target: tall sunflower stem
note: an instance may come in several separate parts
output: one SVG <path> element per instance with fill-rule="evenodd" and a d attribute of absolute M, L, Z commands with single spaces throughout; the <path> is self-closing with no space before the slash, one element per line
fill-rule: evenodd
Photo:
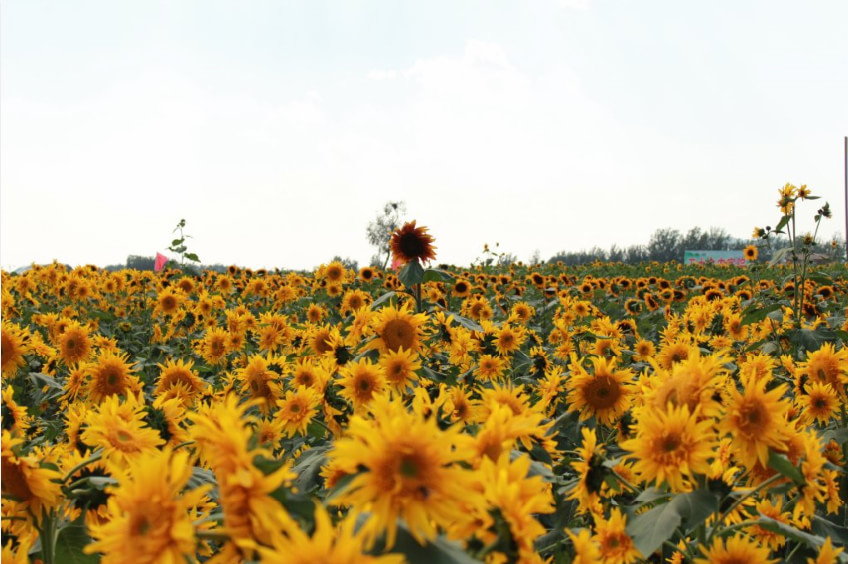
<path fill-rule="evenodd" d="M 422 313 L 422 303 L 421 286 L 421 282 L 415 284 L 415 288 L 414 292 L 416 303 L 417 313 Z"/>
<path fill-rule="evenodd" d="M 784 476 L 778 473 L 769 478 L 759 485 L 746 493 L 734 502 L 716 521 L 707 539 L 707 544 L 712 541 L 712 539 L 723 523 L 727 518 L 731 514 L 743 503 L 748 499 L 784 477 Z"/>

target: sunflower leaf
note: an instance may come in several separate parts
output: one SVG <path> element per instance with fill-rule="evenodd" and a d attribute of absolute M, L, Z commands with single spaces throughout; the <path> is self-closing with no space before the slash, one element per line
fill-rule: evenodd
<path fill-rule="evenodd" d="M 803 475 L 799 469 L 790 462 L 786 456 L 770 450 L 769 452 L 768 467 L 776 471 L 782 475 L 791 479 L 797 484 L 802 485 L 806 483 Z"/>
<path fill-rule="evenodd" d="M 82 549 L 92 541 L 87 534 L 83 516 L 82 516 L 75 521 L 68 524 L 60 529 L 56 538 L 54 561 L 72 564 L 94 564 L 100 561 L 100 557 L 96 554 L 85 554 Z"/>
<path fill-rule="evenodd" d="M 825 543 L 826 538 L 815 534 L 811 534 L 798 529 L 792 526 L 761 514 L 757 522 L 758 525 L 767 530 L 780 534 L 817 550 Z M 848 555 L 840 554 L 838 558 L 840 562 L 844 563 L 848 562 Z"/>
<path fill-rule="evenodd" d="M 747 312 L 742 316 L 741 323 L 742 326 L 761 321 L 766 318 L 768 314 L 781 308 L 782 304 L 778 303 L 774 303 L 764 307 Z"/>
<path fill-rule="evenodd" d="M 382 295 L 374 301 L 371 305 L 372 310 L 376 308 L 376 306 L 380 305 L 395 296 L 396 292 L 390 291 Z"/>
<path fill-rule="evenodd" d="M 424 279 L 425 272 L 418 260 L 412 260 L 404 266 L 398 274 L 398 278 L 406 288 L 411 288 L 416 285 L 421 283 Z"/>
<path fill-rule="evenodd" d="M 683 519 L 674 503 L 668 502 L 653 508 L 646 512 L 638 515 L 628 522 L 626 529 L 628 534 L 632 537 L 635 546 L 645 557 L 649 556 L 667 540 L 671 538 L 681 523 Z"/>

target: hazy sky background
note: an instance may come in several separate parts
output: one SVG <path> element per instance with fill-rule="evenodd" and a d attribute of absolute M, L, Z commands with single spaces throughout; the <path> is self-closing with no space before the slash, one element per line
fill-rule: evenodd
<path fill-rule="evenodd" d="M 389 199 L 404 200 L 412 218 L 435 236 L 439 262 L 469 264 L 488 242 L 525 260 L 537 249 L 545 259 L 558 251 L 646 243 L 656 228 L 725 227 L 733 236 L 748 237 L 754 227 L 778 222 L 777 191 L 785 182 L 806 183 L 833 206 L 835 216 L 823 229 L 825 238 L 844 229 L 843 138 L 848 132 L 848 1 L 709 2 L 568 0 L 328 1 L 79 1 L 3 0 L 0 22 L 0 264 L 5 269 L 56 259 L 74 265 L 123 263 L 128 255 L 165 252 L 176 222 L 185 217 L 192 250 L 205 262 L 258 267 L 312 268 L 340 254 L 366 264 L 373 253 L 364 236 L 367 225 Z M 808 227 L 820 201 L 801 206 Z"/>

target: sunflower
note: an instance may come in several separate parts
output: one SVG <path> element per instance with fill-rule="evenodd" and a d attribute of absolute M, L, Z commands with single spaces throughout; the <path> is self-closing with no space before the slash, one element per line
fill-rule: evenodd
<path fill-rule="evenodd" d="M 31 352 L 28 343 L 29 339 L 29 335 L 28 331 L 8 322 L 4 321 L 0 327 L 0 370 L 3 376 L 14 375 L 18 368 L 24 364 L 24 357 Z"/>
<path fill-rule="evenodd" d="M 155 450 L 165 442 L 157 431 L 147 427 L 144 421 L 146 409 L 131 395 L 122 403 L 116 394 L 105 398 L 96 409 L 87 413 L 85 417 L 86 426 L 79 437 L 87 445 L 103 448 L 103 457 L 119 468 L 125 468 L 136 461 L 139 456 Z"/>
<path fill-rule="evenodd" d="M 540 475 L 528 476 L 532 460 L 525 453 L 511 460 L 510 453 L 504 451 L 495 462 L 488 458 L 483 459 L 480 469 L 484 486 L 483 494 L 490 508 L 496 508 L 508 524 L 512 539 L 517 545 L 519 560 L 528 562 L 537 556 L 534 546 L 535 540 L 548 531 L 533 515 L 554 512 L 553 498 L 550 484 L 545 483 Z"/>
<path fill-rule="evenodd" d="M 194 423 L 190 432 L 200 449 L 202 460 L 207 462 L 215 474 L 218 484 L 220 504 L 224 514 L 224 531 L 231 540 L 224 548 L 232 557 L 227 560 L 253 559 L 256 543 L 269 544 L 272 533 L 291 525 L 291 518 L 283 508 L 270 494 L 278 489 L 285 482 L 295 478 L 288 463 L 267 476 L 253 465 L 253 460 L 258 456 L 270 457 L 270 453 L 262 449 L 249 449 L 252 434 L 248 425 L 255 419 L 245 414 L 251 403 L 239 405 L 237 396 L 230 394 L 222 401 L 189 414 Z"/>
<path fill-rule="evenodd" d="M 412 534 L 421 544 L 436 537 L 438 527 L 458 526 L 470 522 L 474 514 L 483 510 L 484 502 L 474 486 L 476 479 L 474 473 L 459 464 L 468 458 L 463 437 L 457 426 L 444 430 L 440 429 L 435 418 L 425 419 L 419 414 L 408 412 L 401 402 L 391 401 L 387 396 L 377 396 L 372 402 L 369 417 L 353 415 L 345 436 L 335 442 L 329 458 L 343 468 L 362 469 L 335 499 L 333 503 L 348 505 L 355 511 L 367 510 L 374 514 L 367 528 L 371 538 L 387 530 L 386 548 L 391 548 L 395 544 L 398 516 L 405 520 Z"/>
<path fill-rule="evenodd" d="M 708 460 L 712 457 L 715 439 L 711 419 L 698 420 L 697 410 L 690 414 L 687 404 L 679 407 L 668 405 L 666 410 L 647 408 L 640 411 L 637 427 L 637 434 L 634 439 L 623 441 L 620 445 L 623 449 L 633 453 L 630 457 L 635 459 L 634 471 L 646 482 L 655 481 L 658 488 L 666 481 L 673 492 L 690 491 L 693 477 L 697 474 L 706 475 L 711 468 Z"/>
<path fill-rule="evenodd" d="M 788 434 L 787 413 L 789 406 L 782 398 L 788 388 L 784 383 L 766 393 L 765 388 L 770 381 L 766 379 L 755 380 L 750 379 L 745 382 L 744 394 L 732 387 L 727 388 L 728 396 L 726 412 L 719 424 L 719 429 L 731 436 L 733 449 L 739 460 L 750 469 L 758 462 L 764 467 L 768 465 L 769 447 L 778 450 L 785 448 Z"/>
<path fill-rule="evenodd" d="M 378 349 L 382 354 L 391 351 L 397 351 L 402 348 L 416 353 L 420 352 L 423 327 L 427 320 L 426 314 L 411 314 L 407 303 L 398 308 L 394 306 L 383 307 L 372 319 L 372 328 L 377 338 L 365 345 L 364 350 Z"/>
<path fill-rule="evenodd" d="M 168 287 L 161 291 L 157 296 L 153 314 L 155 318 L 160 315 L 167 315 L 172 316 L 178 312 L 182 304 L 186 298 L 184 294 L 178 289 L 172 287 Z"/>
<path fill-rule="evenodd" d="M 386 382 L 383 366 L 373 364 L 366 356 L 355 362 L 351 362 L 340 369 L 341 378 L 339 382 L 342 388 L 339 395 L 349 401 L 353 406 L 355 410 L 359 410 L 368 404 L 376 394 L 382 392 Z"/>
<path fill-rule="evenodd" d="M 333 351 L 332 346 L 329 341 L 333 335 L 333 330 L 334 328 L 328 325 L 310 328 L 307 333 L 307 341 L 308 345 L 315 355 L 319 356 Z"/>
<path fill-rule="evenodd" d="M 778 560 L 768 560 L 770 552 L 768 548 L 759 546 L 759 544 L 745 536 L 733 535 L 725 539 L 717 538 L 709 548 L 700 547 L 706 558 L 699 558 L 694 560 L 694 564 L 731 564 L 743 562 L 753 562 L 767 564 L 778 562 Z"/>
<path fill-rule="evenodd" d="M 280 387 L 277 381 L 281 375 L 269 368 L 267 359 L 259 355 L 253 355 L 247 360 L 247 364 L 235 373 L 237 379 L 242 383 L 239 390 L 242 394 L 247 393 L 251 399 L 258 400 L 258 404 L 263 413 L 268 413 L 279 395 Z"/>
<path fill-rule="evenodd" d="M 2 480 L 2 489 L 4 512 L 6 508 L 6 502 L 13 499 L 30 513 L 38 523 L 42 517 L 42 509 L 49 509 L 57 506 L 62 498 L 61 486 L 56 482 L 61 478 L 57 471 L 51 468 L 41 466 L 38 458 L 34 455 L 20 455 L 20 449 L 24 442 L 22 438 L 15 437 L 8 431 L 4 429 L 2 433 L 2 468 L 0 472 L 0 480 Z"/>
<path fill-rule="evenodd" d="M 590 531 L 584 528 L 579 530 L 576 535 L 569 529 L 564 530 L 572 542 L 575 554 L 572 564 L 594 564 L 601 561 L 601 554 L 597 542 L 593 539 Z"/>
<path fill-rule="evenodd" d="M 839 556 L 843 551 L 844 547 L 834 548 L 830 537 L 828 536 L 825 541 L 819 549 L 818 555 L 816 559 L 808 558 L 807 560 L 807 564 L 836 564 L 840 561 Z"/>
<path fill-rule="evenodd" d="M 155 395 L 168 397 L 172 396 L 179 397 L 186 403 L 191 404 L 209 385 L 200 378 L 193 369 L 193 360 L 169 359 L 163 364 L 158 364 L 160 372 L 154 392 Z"/>
<path fill-rule="evenodd" d="M 777 204 L 783 215 L 788 216 L 792 214 L 797 196 L 797 188 L 793 185 L 789 183 L 786 183 L 783 188 L 779 189 L 779 194 L 780 196 Z"/>
<path fill-rule="evenodd" d="M 343 297 L 341 302 L 340 311 L 343 316 L 360 309 L 361 307 L 369 305 L 371 302 L 371 296 L 367 293 L 357 289 L 353 289 L 346 292 Z"/>
<path fill-rule="evenodd" d="M 575 371 L 567 384 L 568 390 L 567 399 L 570 405 L 569 411 L 580 411 L 579 420 L 583 421 L 593 416 L 600 423 L 611 424 L 629 408 L 632 393 L 630 381 L 633 375 L 630 369 L 615 370 L 615 360 L 598 357 L 592 357 L 591 361 L 594 367 L 594 373 L 588 373 L 582 365 L 574 359 L 573 364 Z"/>
<path fill-rule="evenodd" d="M 800 395 L 797 400 L 802 409 L 801 415 L 804 421 L 811 422 L 814 420 L 825 425 L 838 413 L 840 403 L 838 395 L 829 384 L 815 381 L 810 381 L 805 387 L 805 393 Z"/>
<path fill-rule="evenodd" d="M 58 336 L 55 344 L 58 346 L 59 356 L 65 364 L 69 366 L 87 360 L 92 351 L 92 340 L 88 329 L 77 322 L 72 320 L 68 324 L 62 334 Z"/>
<path fill-rule="evenodd" d="M 359 270 L 358 275 L 360 279 L 364 282 L 369 282 L 375 278 L 376 274 L 375 269 L 369 266 L 370 267 L 364 267 Z"/>
<path fill-rule="evenodd" d="M 225 364 L 227 359 L 229 336 L 227 331 L 216 326 L 213 326 L 208 328 L 202 339 L 200 339 L 194 342 L 197 352 L 206 362 L 212 365 Z"/>
<path fill-rule="evenodd" d="M 134 368 L 128 364 L 128 355 L 107 351 L 101 352 L 94 363 L 88 366 L 88 374 L 90 378 L 87 387 L 88 399 L 95 404 L 99 403 L 105 398 L 116 395 L 121 396 L 138 396 L 141 391 L 141 385 L 137 378 L 132 374 Z"/>
<path fill-rule="evenodd" d="M 626 533 L 626 518 L 616 506 L 611 512 L 610 516 L 607 520 L 600 516 L 596 518 L 595 538 L 599 546 L 603 562 L 614 562 L 624 564 L 628 564 L 637 560 L 642 556 L 639 550 L 635 547 L 632 538 Z"/>
<path fill-rule="evenodd" d="M 302 386 L 298 386 L 295 390 L 290 390 L 285 393 L 284 397 L 276 402 L 278 409 L 275 416 L 283 425 L 283 431 L 287 437 L 292 437 L 296 434 L 306 435 L 308 425 L 316 414 L 323 398 L 313 389 Z"/>
<path fill-rule="evenodd" d="M 657 357 L 658 363 L 666 370 L 670 369 L 673 365 L 686 359 L 697 351 L 697 347 L 684 340 L 677 340 L 662 347 Z"/>
<path fill-rule="evenodd" d="M 195 557 L 196 541 L 194 530 L 192 512 L 202 501 L 210 485 L 188 490 L 183 490 L 193 474 L 188 452 L 173 453 L 169 448 L 163 451 L 154 450 L 141 456 L 131 473 L 120 476 L 118 486 L 109 488 L 110 496 L 108 502 L 109 519 L 101 524 L 92 524 L 89 529 L 94 542 L 84 548 L 86 554 L 102 553 L 103 563 L 133 562 L 184 561 Z"/>
<path fill-rule="evenodd" d="M 32 418 L 27 412 L 27 407 L 18 405 L 13 398 L 14 390 L 11 385 L 2 391 L 2 430 L 9 431 L 14 434 L 21 432 L 26 432 L 30 427 Z"/>
<path fill-rule="evenodd" d="M 648 340 L 642 339 L 635 343 L 634 348 L 634 354 L 633 359 L 638 362 L 646 362 L 653 358 L 656 353 L 656 349 L 654 343 Z"/>
<path fill-rule="evenodd" d="M 291 377 L 291 385 L 296 386 L 302 386 L 311 387 L 323 392 L 325 383 L 328 379 L 328 375 L 309 358 L 303 357 L 296 362 L 292 370 Z"/>
<path fill-rule="evenodd" d="M 270 547 L 260 546 L 258 550 L 263 564 L 312 564 L 318 562 L 341 564 L 402 564 L 405 560 L 402 555 L 391 555 L 371 556 L 366 553 L 367 538 L 366 533 L 368 527 L 356 526 L 360 516 L 351 511 L 337 526 L 333 526 L 331 517 L 322 504 L 315 503 L 315 527 L 310 537 L 295 525 L 278 532 L 272 533 Z"/>
<path fill-rule="evenodd" d="M 813 352 L 807 352 L 807 360 L 799 366 L 799 372 L 808 376 L 810 380 L 827 383 L 845 398 L 845 387 L 848 382 L 848 348 L 840 349 L 837 353 L 832 343 L 825 343 L 817 350 Z"/>
<path fill-rule="evenodd" d="M 590 513 L 599 515 L 602 513 L 601 496 L 604 489 L 604 478 L 607 471 L 604 466 L 605 458 L 605 452 L 603 448 L 598 446 L 596 431 L 586 427 L 581 428 L 582 438 L 581 446 L 576 451 L 577 459 L 570 464 L 578 475 L 578 481 L 566 498 L 570 500 L 576 500 L 578 504 L 577 510 L 578 514 Z"/>
<path fill-rule="evenodd" d="M 469 296 L 472 290 L 472 286 L 467 280 L 460 278 L 454 284 L 452 291 L 453 296 L 461 298 L 465 298 Z"/>
<path fill-rule="evenodd" d="M 495 336 L 495 347 L 500 355 L 506 356 L 518 350 L 527 338 L 526 332 L 522 326 L 511 327 L 505 323 L 498 331 Z"/>
<path fill-rule="evenodd" d="M 492 355 L 485 354 L 480 356 L 478 366 L 474 373 L 480 379 L 488 381 L 500 379 L 504 371 L 507 367 L 507 363 L 503 358 Z"/>
<path fill-rule="evenodd" d="M 416 227 L 416 223 L 414 220 L 405 224 L 400 228 L 392 233 L 390 241 L 390 247 L 394 260 L 399 262 L 404 265 L 412 261 L 427 262 L 435 259 L 435 249 L 433 246 L 433 236 L 429 235 L 426 227 Z"/>
<path fill-rule="evenodd" d="M 758 250 L 756 246 L 752 245 L 747 245 L 744 250 L 744 256 L 747 261 L 753 261 L 757 260 L 758 256 Z"/>
<path fill-rule="evenodd" d="M 401 347 L 398 351 L 388 351 L 384 354 L 380 356 L 379 363 L 384 370 L 388 385 L 397 392 L 404 392 L 407 388 L 412 387 L 418 382 L 418 374 L 415 372 L 421 368 L 421 363 L 417 354 L 410 350 L 405 350 Z"/>

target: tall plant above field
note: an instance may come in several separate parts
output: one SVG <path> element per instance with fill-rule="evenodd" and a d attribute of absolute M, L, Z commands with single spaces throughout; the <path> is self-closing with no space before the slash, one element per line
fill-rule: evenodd
<path fill-rule="evenodd" d="M 787 182 L 779 191 L 777 205 L 782 215 L 776 227 L 754 228 L 753 236 L 762 241 L 771 253 L 772 257 L 768 265 L 769 269 L 786 265 L 791 271 L 782 280 L 786 298 L 758 310 L 755 315 L 766 311 L 775 312 L 781 311 L 791 317 L 791 328 L 787 335 L 794 348 L 795 355 L 799 356 L 803 350 L 815 351 L 825 342 L 834 340 L 841 335 L 816 322 L 815 327 L 805 328 L 802 323 L 808 318 L 817 319 L 812 283 L 832 287 L 833 279 L 824 272 L 812 272 L 811 268 L 817 244 L 817 237 L 822 219 L 832 217 L 829 203 L 825 202 L 816 212 L 813 218 L 814 232 L 801 232 L 798 223 L 798 202 L 818 199 L 806 185 L 796 186 Z M 778 245 L 777 240 L 784 238 L 788 242 L 787 246 Z M 755 257 L 757 253 L 753 249 L 749 252 Z M 782 248 L 772 249 L 777 246 Z"/>

